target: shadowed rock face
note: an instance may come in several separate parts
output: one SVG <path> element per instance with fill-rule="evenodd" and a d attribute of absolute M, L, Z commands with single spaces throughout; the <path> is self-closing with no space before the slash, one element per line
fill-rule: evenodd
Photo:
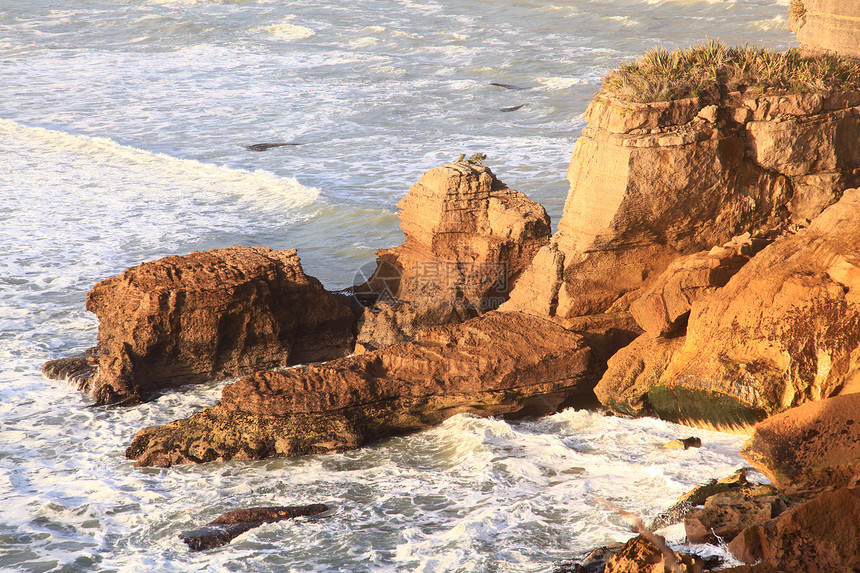
<path fill-rule="evenodd" d="M 634 292 L 649 285 L 675 258 L 723 243 L 737 235 L 785 228 L 791 223 L 805 224 L 841 196 L 843 190 L 858 183 L 860 148 L 854 144 L 860 135 L 860 93 L 781 95 L 754 93 L 728 93 L 716 105 L 702 98 L 639 105 L 598 95 L 585 113 L 589 123 L 574 149 L 567 175 L 571 186 L 559 228 L 550 245 L 541 250 L 502 308 L 534 313 L 559 319 L 627 308 Z"/>
<path fill-rule="evenodd" d="M 341 357 L 352 350 L 355 315 L 324 289 L 319 281 L 304 274 L 295 250 L 277 251 L 260 247 L 233 247 L 162 259 L 130 268 L 121 275 L 98 283 L 87 297 L 87 308 L 99 317 L 98 372 L 86 389 L 100 403 L 112 403 L 163 388 L 306 362 Z"/>
<path fill-rule="evenodd" d="M 258 373 L 225 387 L 221 402 L 187 419 L 139 431 L 125 454 L 141 466 L 299 455 L 353 449 L 373 440 L 428 427 L 460 412 L 486 416 L 507 414 L 536 415 L 553 412 L 564 399 L 594 382 L 589 376 L 589 353 L 581 337 L 550 321 L 523 314 L 493 312 L 461 324 L 440 326 L 424 330 L 411 341 L 361 355 L 284 371 Z"/>
<path fill-rule="evenodd" d="M 860 57 L 860 5 L 854 0 L 803 0 L 803 14 L 793 13 L 789 23 L 790 29 L 796 33 L 799 41 L 805 47 L 818 50 L 834 51 L 849 56 Z"/>

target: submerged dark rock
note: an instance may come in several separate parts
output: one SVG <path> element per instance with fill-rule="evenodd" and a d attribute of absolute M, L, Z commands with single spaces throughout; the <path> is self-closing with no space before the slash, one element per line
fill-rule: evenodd
<path fill-rule="evenodd" d="M 301 143 L 291 142 L 284 142 L 282 143 L 262 143 L 254 144 L 246 146 L 246 150 L 247 149 L 251 151 L 260 152 L 268 150 L 274 148 L 288 146 L 297 146 L 302 145 Z"/>
<path fill-rule="evenodd" d="M 526 106 L 528 104 L 519 104 L 521 105 L 500 108 L 499 112 L 510 112 L 518 110 Z"/>
<path fill-rule="evenodd" d="M 97 376 L 98 354 L 97 347 L 92 347 L 79 354 L 64 358 L 47 361 L 43 367 L 42 372 L 45 377 L 52 380 L 63 380 L 69 382 L 78 389 L 89 393 Z"/>
<path fill-rule="evenodd" d="M 305 516 L 316 516 L 326 511 L 330 508 L 323 504 L 312 504 L 304 506 L 285 506 L 248 508 L 223 514 L 205 526 L 194 530 L 184 532 L 179 536 L 192 550 L 199 551 L 216 548 L 227 544 L 235 538 L 245 532 L 265 524 Z"/>

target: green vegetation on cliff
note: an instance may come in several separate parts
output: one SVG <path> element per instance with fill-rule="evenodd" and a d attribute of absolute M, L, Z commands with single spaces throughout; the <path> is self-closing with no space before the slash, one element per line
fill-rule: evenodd
<path fill-rule="evenodd" d="M 635 62 L 626 63 L 603 79 L 602 93 L 628 101 L 642 103 L 673 100 L 710 94 L 717 98 L 721 92 L 754 88 L 762 90 L 774 89 L 797 93 L 860 89 L 860 61 L 832 54 L 809 55 L 793 48 L 781 53 L 758 47 L 728 47 L 720 41 L 708 40 L 706 43 L 670 52 L 660 47 L 654 48 Z"/>

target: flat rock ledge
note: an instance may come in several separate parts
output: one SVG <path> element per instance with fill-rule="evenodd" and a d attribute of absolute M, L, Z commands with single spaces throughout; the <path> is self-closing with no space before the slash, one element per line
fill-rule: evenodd
<path fill-rule="evenodd" d="M 459 412 L 483 416 L 508 415 L 541 415 L 554 412 L 564 400 L 596 382 L 590 370 L 590 352 L 582 337 L 547 320 L 525 314 L 492 312 L 461 324 L 438 326 L 421 331 L 415 340 L 344 359 L 280 371 L 257 373 L 225 387 L 220 403 L 188 418 L 138 432 L 125 454 L 139 466 L 169 466 L 177 464 L 335 452 L 356 448 L 374 440 L 430 427 Z"/>

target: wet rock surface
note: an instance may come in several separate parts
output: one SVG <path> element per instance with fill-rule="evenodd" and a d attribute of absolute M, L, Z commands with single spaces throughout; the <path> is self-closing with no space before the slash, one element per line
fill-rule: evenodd
<path fill-rule="evenodd" d="M 313 504 L 304 506 L 284 506 L 248 508 L 223 514 L 205 526 L 197 529 L 184 532 L 179 536 L 188 546 L 191 550 L 200 551 L 217 548 L 229 543 L 241 534 L 265 524 L 300 517 L 316 516 L 329 510 L 329 507 L 323 504 Z"/>

